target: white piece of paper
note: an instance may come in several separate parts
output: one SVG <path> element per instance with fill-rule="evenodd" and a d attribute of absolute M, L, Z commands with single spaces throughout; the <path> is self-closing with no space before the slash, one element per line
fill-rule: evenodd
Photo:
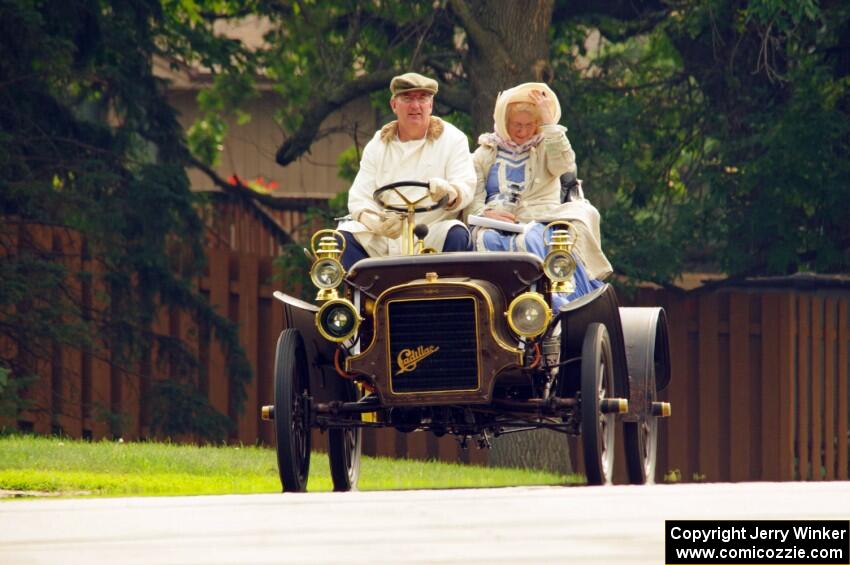
<path fill-rule="evenodd" d="M 532 224 L 516 223 L 499 220 L 484 216 L 476 215 L 470 215 L 468 218 L 469 225 L 473 226 L 477 226 L 494 229 L 502 231 L 517 233 L 523 233 L 529 229 Z"/>

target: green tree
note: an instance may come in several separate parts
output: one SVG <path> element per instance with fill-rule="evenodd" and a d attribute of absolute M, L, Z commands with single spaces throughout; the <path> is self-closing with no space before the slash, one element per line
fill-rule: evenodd
<path fill-rule="evenodd" d="M 203 226 L 184 172 L 190 157 L 172 109 L 163 101 L 161 86 L 152 74 L 152 57 L 163 51 L 163 38 L 167 37 L 164 14 L 159 2 L 142 0 L 111 2 L 92 0 L 3 0 L 0 6 L 0 189 L 0 364 L 7 392 L 9 378 L 24 382 L 34 377 L 39 360 L 50 360 L 57 345 L 73 346 L 106 360 L 123 372 L 138 373 L 154 342 L 175 368 L 171 378 L 193 386 L 199 379 L 197 359 L 181 340 L 153 333 L 150 327 L 159 306 L 187 312 L 226 347 L 235 407 L 244 397 L 243 387 L 251 371 L 231 323 L 210 308 L 191 283 L 203 267 Z M 228 419 L 208 406 L 192 406 L 197 418 L 176 429 L 154 411 L 150 425 L 166 434 L 191 433 L 219 439 Z M 158 405 L 194 403 L 194 386 L 167 388 L 150 387 Z M 91 259 L 92 268 L 85 271 L 68 259 L 78 254 L 62 242 L 79 236 L 82 256 Z M 79 288 L 92 288 L 90 304 L 80 303 Z M 87 407 L 94 415 L 100 407 L 108 418 L 112 406 Z M 62 403 L 54 394 L 53 409 Z"/>
<path fill-rule="evenodd" d="M 436 77 L 442 86 L 437 110 L 465 128 L 472 138 L 491 128 L 492 103 L 499 90 L 527 80 L 550 81 L 558 93 L 590 198 L 602 209 L 604 242 L 617 270 L 628 276 L 666 282 L 686 268 L 724 269 L 730 276 L 785 273 L 809 269 L 834 273 L 848 268 L 848 232 L 837 205 L 848 197 L 847 169 L 848 55 L 848 7 L 843 3 L 788 0 L 577 1 L 539 2 L 452 0 L 427 4 L 349 0 L 259 2 L 245 9 L 225 2 L 181 2 L 195 11 L 174 12 L 173 27 L 211 30 L 216 21 L 254 14 L 271 22 L 264 49 L 235 51 L 274 81 L 282 100 L 277 119 L 287 133 L 276 155 L 283 166 L 307 152 L 325 116 L 349 101 L 368 94 L 385 111 L 389 77 L 410 68 Z M 201 102 L 210 110 L 203 120 L 214 120 L 223 108 L 240 104 L 222 85 L 232 80 L 223 64 L 215 86 Z"/>

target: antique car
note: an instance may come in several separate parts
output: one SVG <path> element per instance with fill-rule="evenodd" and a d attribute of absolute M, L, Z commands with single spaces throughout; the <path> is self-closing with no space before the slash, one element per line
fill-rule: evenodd
<path fill-rule="evenodd" d="M 443 204 L 424 205 L 428 183 L 406 181 L 377 189 L 374 199 L 386 210 L 404 215 L 404 255 L 360 260 L 346 272 L 339 260 L 346 241 L 336 230 L 322 230 L 313 235 L 311 279 L 319 289 L 315 305 L 276 291 L 275 297 L 283 303 L 285 326 L 277 344 L 274 372 L 274 404 L 262 407 L 262 418 L 275 424 L 279 474 L 284 492 L 306 491 L 311 453 L 311 429 L 327 430 L 329 462 L 334 489 L 341 492 L 356 488 L 360 467 L 362 428 L 390 427 L 404 433 L 452 434 L 464 448 L 471 443 L 485 449 L 499 435 L 543 427 L 580 438 L 588 485 L 611 484 L 614 466 L 616 424 L 622 422 L 627 474 L 631 484 L 654 481 L 659 418 L 669 415 L 670 404 L 657 401 L 657 394 L 671 379 L 666 316 L 661 308 L 620 308 L 613 288 L 608 283 L 552 312 L 553 293 L 570 294 L 575 266 L 572 250 L 578 233 L 568 221 L 551 222 L 545 260 L 527 252 L 437 253 L 423 247 L 427 227 L 415 224 L 415 215 Z"/>

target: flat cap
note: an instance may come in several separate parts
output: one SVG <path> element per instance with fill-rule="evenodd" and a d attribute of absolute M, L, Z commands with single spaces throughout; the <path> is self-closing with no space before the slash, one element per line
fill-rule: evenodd
<path fill-rule="evenodd" d="M 420 90 L 428 92 L 432 94 L 436 94 L 438 90 L 438 84 L 436 80 L 424 76 L 417 73 L 410 72 L 395 77 L 391 80 L 390 89 L 393 96 L 407 92 Z"/>

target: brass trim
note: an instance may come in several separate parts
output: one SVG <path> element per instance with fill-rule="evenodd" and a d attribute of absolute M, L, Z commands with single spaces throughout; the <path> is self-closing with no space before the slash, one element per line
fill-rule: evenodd
<path fill-rule="evenodd" d="M 530 338 L 536 337 L 542 334 L 547 329 L 552 318 L 552 311 L 548 304 L 541 294 L 529 291 L 521 294 L 512 300 L 506 313 L 508 324 L 511 329 L 514 333 L 523 337 Z M 511 314 L 518 303 L 529 298 L 540 304 L 544 307 L 544 321 L 539 332 L 533 333 L 525 333 L 521 331 L 514 325 Z"/>
<path fill-rule="evenodd" d="M 336 245 L 339 256 L 343 253 L 346 247 L 346 241 L 342 233 L 334 229 L 322 229 L 315 232 L 311 238 L 310 244 L 313 251 L 314 256 L 319 257 L 326 256 L 330 256 L 329 253 L 335 253 L 330 249 L 321 249 L 321 242 L 319 245 L 320 249 L 317 249 L 316 244 L 316 238 L 321 235 L 328 235 L 333 237 L 339 244 Z"/>
<path fill-rule="evenodd" d="M 330 301 L 339 298 L 338 288 L 343 282 L 346 272 L 339 260 L 334 257 L 329 257 L 318 257 L 310 269 L 310 277 L 312 284 L 319 289 L 315 299 L 318 302 Z M 318 265 L 323 262 L 330 262 L 334 263 L 339 267 L 340 275 L 338 282 L 334 285 L 325 287 L 318 284 L 315 272 Z"/>
<path fill-rule="evenodd" d="M 549 223 L 545 226 L 543 231 L 544 237 L 544 243 L 553 250 L 558 249 L 569 251 L 574 247 L 578 239 L 578 232 L 573 223 L 566 220 L 556 220 Z M 566 231 L 572 233 L 572 240 L 556 238 L 556 233 L 563 230 L 554 230 L 551 240 L 546 242 L 545 235 L 549 229 L 557 225 L 565 226 L 569 229 Z"/>
<path fill-rule="evenodd" d="M 314 318 L 314 323 L 321 336 L 330 341 L 336 343 L 341 343 L 347 340 L 352 336 L 356 334 L 362 319 L 354 306 L 349 300 L 337 298 L 328 301 L 319 309 Z M 342 304 L 348 306 L 354 315 L 354 324 L 350 332 L 341 338 L 333 336 L 324 330 L 321 324 L 321 317 L 325 310 L 335 304 Z"/>
<path fill-rule="evenodd" d="M 335 300 L 339 298 L 339 294 L 336 288 L 332 288 L 330 289 L 319 289 L 315 298 L 316 302 L 323 302 Z"/>
<path fill-rule="evenodd" d="M 384 331 L 385 335 L 388 383 L 390 392 L 394 396 L 439 394 L 473 392 L 479 391 L 481 387 L 481 352 L 479 330 L 479 301 L 473 296 L 454 296 L 450 297 L 418 298 L 411 298 L 389 299 L 386 303 L 386 307 L 384 311 Z M 475 311 L 476 367 L 476 387 L 468 389 L 458 389 L 435 391 L 396 392 L 393 386 L 395 374 L 392 369 L 393 360 L 391 356 L 389 326 L 389 305 L 398 302 L 410 302 L 433 301 L 438 300 L 472 300 Z"/>
<path fill-rule="evenodd" d="M 345 270 L 338 259 L 331 257 L 324 257 L 316 260 L 310 268 L 310 275 L 311 281 L 317 288 L 325 290 L 337 288 L 343 281 L 345 276 Z M 317 283 L 317 277 L 315 273 L 317 267 L 320 263 L 324 263 L 329 262 L 336 265 L 339 269 L 340 274 L 339 279 L 335 284 L 327 286 L 323 286 Z"/>
<path fill-rule="evenodd" d="M 494 331 L 495 319 L 495 309 L 491 299 L 486 290 L 479 285 L 468 281 L 460 281 L 440 280 L 437 284 L 449 287 L 458 287 L 466 289 L 472 289 L 477 292 L 486 304 L 490 318 L 490 333 L 493 340 L 504 350 L 517 355 L 517 364 L 521 365 L 522 350 L 506 342 Z M 436 284 L 420 280 L 406 283 L 387 288 L 375 299 L 372 312 L 377 312 L 387 294 L 401 291 L 418 287 L 428 287 Z M 345 358 L 345 365 L 346 371 L 350 371 L 350 363 L 365 357 L 370 354 L 377 341 L 377 331 L 368 346 L 359 354 Z"/>
<path fill-rule="evenodd" d="M 424 275 L 427 282 L 433 283 L 437 281 L 439 277 L 437 273 L 435 272 L 428 272 Z"/>
<path fill-rule="evenodd" d="M 671 414 L 671 403 L 667 402 L 657 401 L 652 403 L 651 408 L 651 414 L 656 417 L 669 417 Z"/>
<path fill-rule="evenodd" d="M 544 274 L 553 282 L 565 282 L 570 281 L 573 277 L 577 268 L 576 261 L 572 254 L 564 250 L 552 250 L 545 256 L 543 266 Z M 552 272 L 550 264 L 557 257 L 562 257 L 566 257 L 570 260 L 572 265 L 570 274 L 564 277 L 556 277 Z"/>

